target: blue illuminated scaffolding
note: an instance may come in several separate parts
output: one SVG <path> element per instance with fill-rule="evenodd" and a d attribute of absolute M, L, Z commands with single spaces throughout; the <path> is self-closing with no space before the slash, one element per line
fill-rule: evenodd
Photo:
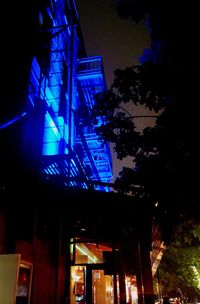
<path fill-rule="evenodd" d="M 66 8 L 63 0 L 58 0 L 45 12 L 53 12 L 47 16 L 51 19 L 51 27 L 42 29 L 41 32 L 45 31 L 49 33 L 48 38 L 49 48 L 45 55 L 45 60 L 41 59 L 40 55 L 33 58 L 29 85 L 29 112 L 37 111 L 37 136 L 34 140 L 40 140 L 41 166 L 41 171 L 45 178 L 57 180 L 67 187 L 79 187 L 87 189 L 91 187 L 98 190 L 106 191 L 110 191 L 109 184 L 112 178 L 112 164 L 109 144 L 100 142 L 89 119 L 85 119 L 80 114 L 80 109 L 84 108 L 86 111 L 85 115 L 89 117 L 91 109 L 95 102 L 94 95 L 99 92 L 103 91 L 106 87 L 102 61 L 102 57 L 80 57 L 80 50 L 82 43 L 78 24 L 78 16 L 74 1 L 69 1 L 70 5 Z"/>

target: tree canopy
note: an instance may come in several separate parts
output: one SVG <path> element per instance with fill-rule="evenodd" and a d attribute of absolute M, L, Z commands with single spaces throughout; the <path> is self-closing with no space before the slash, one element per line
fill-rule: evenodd
<path fill-rule="evenodd" d="M 122 70 L 118 68 L 114 73 L 114 82 L 107 91 L 96 95 L 96 104 L 93 108 L 93 118 L 96 130 L 102 140 L 110 141 L 120 161 L 128 156 L 132 158 L 132 164 L 121 171 L 115 181 L 118 191 L 138 198 L 143 204 L 145 213 L 145 204 L 149 203 L 152 208 L 154 218 L 161 227 L 163 239 L 167 246 L 159 268 L 160 280 L 163 290 L 163 294 L 170 294 L 175 286 L 182 297 L 198 294 L 199 287 L 200 255 L 200 231 L 198 183 L 198 118 L 197 103 L 199 96 L 198 74 L 200 69 L 198 57 L 199 47 L 196 42 L 198 30 L 197 7 L 193 0 L 189 3 L 185 2 L 180 4 L 170 0 L 159 1 L 155 0 L 118 0 L 118 11 L 121 18 L 132 18 L 137 24 L 142 19 L 146 19 L 151 37 L 151 47 L 141 55 L 139 64 Z M 137 129 L 137 119 L 145 119 L 145 117 L 136 115 L 129 105 L 143 107 L 149 110 L 150 116 L 154 117 L 156 123 L 151 127 L 145 127 L 142 131 Z M 186 290 L 188 294 L 184 294 Z"/>
<path fill-rule="evenodd" d="M 192 218 L 189 219 L 184 219 L 181 224 L 174 226 L 173 233 L 173 237 L 167 247 L 164 255 L 161 261 L 159 268 L 159 277 L 160 283 L 162 287 L 162 294 L 175 297 L 175 296 L 179 296 L 183 299 L 189 298 L 189 302 L 194 301 L 194 298 L 199 295 L 200 279 L 199 275 L 200 271 L 200 222 Z"/>
<path fill-rule="evenodd" d="M 141 63 L 136 66 L 129 67 L 123 70 L 118 69 L 114 72 L 115 76 L 112 86 L 106 92 L 96 95 L 96 104 L 93 109 L 94 124 L 101 139 L 112 143 L 117 156 L 121 160 L 129 155 L 133 161 L 131 168 L 124 168 L 115 182 L 119 192 L 130 193 L 136 197 L 148 199 L 152 206 L 156 205 L 155 214 L 163 227 L 164 234 L 168 235 L 174 222 L 181 221 L 183 215 L 198 215 L 198 183 L 196 177 L 198 173 L 198 157 L 197 153 L 198 131 L 197 103 L 198 93 L 198 79 L 199 63 L 195 57 L 197 53 L 196 42 L 196 20 L 195 7 L 192 2 L 187 7 L 185 3 L 175 7 L 172 1 L 150 1 L 124 0 L 118 2 L 119 13 L 121 17 L 127 18 L 132 17 L 137 23 L 144 17 L 148 22 L 151 38 L 151 48 L 141 56 Z M 136 125 L 137 115 L 128 113 L 126 109 L 127 104 L 142 106 L 150 110 L 150 116 L 155 117 L 155 126 L 145 128 L 142 132 L 137 130 Z"/>

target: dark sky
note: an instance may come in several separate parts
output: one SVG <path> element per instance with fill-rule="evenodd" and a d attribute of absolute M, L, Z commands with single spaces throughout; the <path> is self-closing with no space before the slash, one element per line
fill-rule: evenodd
<path fill-rule="evenodd" d="M 127 66 L 131 66 L 138 63 L 138 58 L 142 53 L 144 48 L 148 47 L 150 42 L 149 35 L 145 26 L 142 22 L 137 25 L 132 21 L 120 19 L 115 8 L 115 0 L 77 0 L 77 3 L 82 31 L 88 56 L 99 55 L 103 57 L 104 66 L 108 88 L 113 80 L 113 71 L 117 68 L 126 68 Z"/>
<path fill-rule="evenodd" d="M 144 49 L 149 47 L 150 43 L 150 37 L 144 23 L 135 24 L 133 21 L 120 19 L 115 8 L 115 0 L 76 0 L 77 4 L 81 27 L 86 49 L 88 56 L 94 56 L 99 55 L 103 57 L 104 68 L 108 89 L 113 81 L 113 73 L 115 69 L 119 68 L 123 69 L 129 66 L 137 64 Z M 123 166 L 132 166 L 132 158 L 121 161 L 117 160 L 115 153 L 113 153 L 113 170 L 114 180 Z M 144 121 L 138 119 L 138 127 L 143 129 Z M 141 114 L 140 110 L 138 108 L 134 108 L 134 115 Z M 148 124 L 152 125 L 152 119 L 149 119 L 149 121 L 145 121 L 145 126 Z M 142 109 L 142 114 L 148 114 L 148 112 Z M 132 112 L 133 108 L 128 110 Z"/>

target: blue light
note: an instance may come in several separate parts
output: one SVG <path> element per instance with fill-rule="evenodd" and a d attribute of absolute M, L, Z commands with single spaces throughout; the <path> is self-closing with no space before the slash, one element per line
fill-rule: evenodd
<path fill-rule="evenodd" d="M 0 125 L 0 129 L 3 129 L 15 123 L 20 120 L 25 116 L 27 115 L 27 112 L 23 112 L 23 113 L 6 122 L 1 124 Z"/>
<path fill-rule="evenodd" d="M 59 132 L 54 122 L 48 112 L 47 112 L 45 116 L 44 139 L 43 137 L 43 155 L 54 155 L 59 154 L 59 145 L 61 137 Z"/>
<path fill-rule="evenodd" d="M 95 102 L 93 95 L 106 89 L 105 77 L 104 77 L 102 57 L 98 56 L 78 58 L 82 45 L 77 28 L 78 20 L 78 16 L 75 3 L 72 1 L 73 12 L 66 12 L 64 8 L 65 4 L 65 0 L 57 0 L 54 4 L 54 15 L 47 6 L 47 12 L 52 21 L 51 38 L 48 62 L 48 66 L 39 66 L 43 62 L 34 57 L 30 74 L 29 97 L 29 102 L 37 114 L 38 119 L 40 123 L 37 130 L 42 133 L 42 140 L 40 152 L 42 151 L 44 168 L 41 170 L 47 175 L 58 175 L 61 173 L 66 175 L 67 180 L 73 177 L 69 182 L 65 181 L 66 186 L 78 186 L 87 189 L 91 180 L 94 180 L 110 182 L 112 177 L 111 155 L 107 145 L 100 143 L 92 125 L 82 126 L 80 118 L 76 119 L 74 114 L 80 107 L 85 106 L 89 114 Z M 108 187 L 96 186 L 98 190 L 108 191 Z M 77 18 L 74 24 L 71 24 L 71 18 L 70 14 L 73 14 L 73 20 Z M 78 144 L 82 148 L 77 152 L 75 148 Z M 44 19 L 41 14 L 40 21 L 43 25 Z M 54 156 L 56 157 L 50 158 L 46 156 Z M 49 159 L 53 159 L 52 164 Z"/>

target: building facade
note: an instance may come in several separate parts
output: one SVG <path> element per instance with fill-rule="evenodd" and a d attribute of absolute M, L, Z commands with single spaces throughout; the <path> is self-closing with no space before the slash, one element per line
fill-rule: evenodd
<path fill-rule="evenodd" d="M 95 132 L 90 119 L 91 109 L 95 102 L 94 97 L 96 93 L 103 91 L 106 87 L 102 59 L 101 57 L 86 57 L 81 38 L 76 6 L 73 1 L 63 1 L 59 0 L 54 2 L 49 1 L 43 9 L 39 11 L 40 22 L 38 31 L 39 31 L 38 53 L 33 57 L 30 72 L 30 78 L 28 90 L 27 110 L 23 115 L 32 115 L 34 118 L 28 123 L 26 133 L 26 145 L 30 148 L 29 153 L 32 157 L 36 159 L 40 157 L 41 162 L 37 164 L 45 177 L 49 179 L 58 177 L 60 183 L 68 187 L 80 187 L 86 189 L 92 187 L 104 191 L 110 191 L 105 187 L 94 185 L 91 181 L 109 183 L 112 178 L 112 162 L 108 144 L 100 142 Z"/>
<path fill-rule="evenodd" d="M 31 194 L 31 200 L 19 186 L 8 193 L 4 193 L 3 200 L 0 210 L 0 301 L 5 304 L 15 302 L 19 304 L 23 303 L 30 304 L 60 304 L 64 303 L 71 304 L 80 303 L 85 304 L 89 303 L 94 304 L 154 304 L 154 298 L 152 270 L 154 265 L 151 241 L 151 218 L 149 214 L 143 214 L 143 208 L 129 197 L 121 196 L 113 192 L 107 192 L 92 190 L 65 190 L 55 189 L 47 185 L 36 186 L 35 182 L 26 184 L 27 192 Z M 5 299 L 10 299 L 6 303 Z"/>
<path fill-rule="evenodd" d="M 141 207 L 130 198 L 113 193 L 109 187 L 112 177 L 112 164 L 109 144 L 99 141 L 90 119 L 91 109 L 95 102 L 95 94 L 105 90 L 106 86 L 102 60 L 99 56 L 87 57 L 79 24 L 76 3 L 72 0 L 56 0 L 36 1 L 32 0 L 26 15 L 21 11 L 20 17 L 13 16 L 16 22 L 26 19 L 29 34 L 27 38 L 23 31 L 26 31 L 24 22 L 14 33 L 18 34 L 19 49 L 16 58 L 11 57 L 11 63 L 17 62 L 11 66 L 13 80 L 16 84 L 9 93 L 9 103 L 4 112 L 9 113 L 0 125 L 2 140 L 5 148 L 1 160 L 2 169 L 1 175 L 0 236 L 0 303 L 5 304 L 15 303 L 20 304 L 122 304 L 153 304 L 152 268 L 150 255 L 151 249 L 151 214 L 144 215 Z"/>

